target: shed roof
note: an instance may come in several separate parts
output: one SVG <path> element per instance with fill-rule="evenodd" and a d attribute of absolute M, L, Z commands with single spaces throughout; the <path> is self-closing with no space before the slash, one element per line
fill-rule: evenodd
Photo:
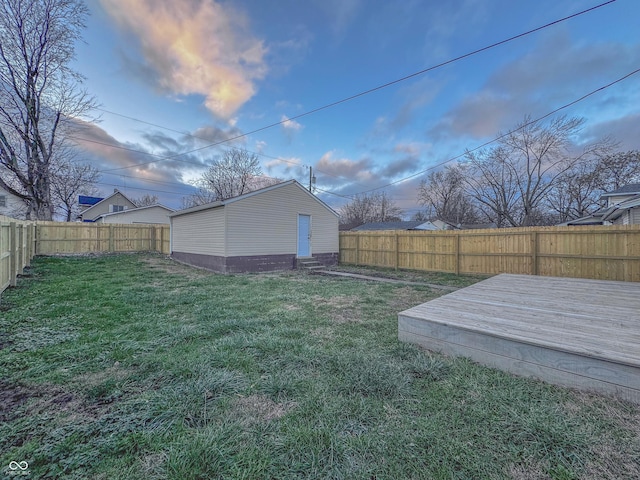
<path fill-rule="evenodd" d="M 323 201 L 310 192 L 298 182 L 295 180 L 289 180 L 284 182 L 283 182 L 260 189 L 249 192 L 245 194 L 227 199 L 222 201 L 218 201 L 193 207 L 186 209 L 177 211 L 169 215 L 170 217 L 174 217 L 210 209 L 218 208 L 236 202 L 277 189 L 290 185 L 295 185 L 318 202 L 330 212 L 337 217 L 339 217 L 337 213 Z"/>

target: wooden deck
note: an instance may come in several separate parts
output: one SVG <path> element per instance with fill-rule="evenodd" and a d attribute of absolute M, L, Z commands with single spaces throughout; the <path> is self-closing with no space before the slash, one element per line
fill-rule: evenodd
<path fill-rule="evenodd" d="M 586 390 L 611 394 L 640 404 L 640 283 L 502 274 L 399 313 L 398 318 L 398 335 L 400 340 L 418 344 L 430 350 L 450 355 L 468 357 L 482 364 L 502 369 L 518 375 L 535 377 L 551 383 Z"/>

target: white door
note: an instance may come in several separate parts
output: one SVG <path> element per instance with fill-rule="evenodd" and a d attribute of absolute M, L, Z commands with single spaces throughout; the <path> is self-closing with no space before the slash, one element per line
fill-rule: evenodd
<path fill-rule="evenodd" d="M 307 215 L 299 214 L 298 219 L 298 248 L 297 257 L 309 257 L 311 254 L 310 242 L 311 238 L 311 216 Z"/>

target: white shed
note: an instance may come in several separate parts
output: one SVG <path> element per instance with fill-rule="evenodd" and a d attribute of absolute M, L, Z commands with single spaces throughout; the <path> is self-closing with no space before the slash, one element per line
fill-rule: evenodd
<path fill-rule="evenodd" d="M 178 261 L 224 273 L 269 271 L 293 269 L 297 267 L 298 260 L 312 257 L 324 265 L 336 265 L 338 258 L 338 214 L 294 179 L 223 201 L 203 205 L 176 212 L 170 215 L 171 223 L 171 255 Z"/>

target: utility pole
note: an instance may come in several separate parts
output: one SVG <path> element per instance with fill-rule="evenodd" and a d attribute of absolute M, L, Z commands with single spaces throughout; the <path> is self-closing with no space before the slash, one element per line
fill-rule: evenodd
<path fill-rule="evenodd" d="M 309 192 L 313 193 L 312 192 L 312 185 L 316 183 L 316 179 L 313 175 L 312 171 L 312 167 L 310 165 L 309 170 Z"/>

